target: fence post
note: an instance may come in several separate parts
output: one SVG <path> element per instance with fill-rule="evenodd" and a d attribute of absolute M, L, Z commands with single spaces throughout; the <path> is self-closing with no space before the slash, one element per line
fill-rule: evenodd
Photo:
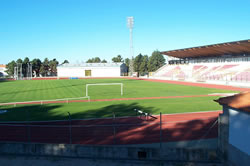
<path fill-rule="evenodd" d="M 31 142 L 31 138 L 30 134 L 31 136 L 30 129 L 30 125 L 28 121 L 29 121 L 29 114 L 27 110 L 25 111 L 26 117 L 26 123 L 27 129 L 26 127 L 27 131 L 27 140 L 29 144 Z"/>
<path fill-rule="evenodd" d="M 160 111 L 160 150 L 162 147 L 162 113 Z"/>
<path fill-rule="evenodd" d="M 115 146 L 116 142 L 116 133 L 115 120 L 115 113 L 113 111 L 113 143 Z"/>
<path fill-rule="evenodd" d="M 72 128 L 71 119 L 71 115 L 68 111 L 69 123 L 69 139 L 71 145 L 72 143 Z"/>

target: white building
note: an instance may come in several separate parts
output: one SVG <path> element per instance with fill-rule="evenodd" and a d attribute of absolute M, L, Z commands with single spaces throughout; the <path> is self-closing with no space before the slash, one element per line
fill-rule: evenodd
<path fill-rule="evenodd" d="M 6 65 L 4 65 L 0 64 L 0 77 L 8 76 L 7 75 L 6 71 L 5 73 L 6 69 Z"/>
<path fill-rule="evenodd" d="M 57 74 L 59 78 L 64 77 L 76 77 L 80 78 L 87 77 L 117 77 L 124 76 L 125 73 L 127 73 L 127 68 L 125 64 L 123 63 L 89 63 L 75 64 L 71 64 L 65 63 L 67 64 L 58 65 L 57 68 Z"/>
<path fill-rule="evenodd" d="M 228 161 L 228 165 L 250 166 L 250 141 L 249 143 L 250 137 L 250 92 L 244 92 L 239 94 L 232 96 L 221 98 L 216 101 L 223 105 L 223 113 L 220 117 L 219 122 L 219 148 L 220 150 Z"/>

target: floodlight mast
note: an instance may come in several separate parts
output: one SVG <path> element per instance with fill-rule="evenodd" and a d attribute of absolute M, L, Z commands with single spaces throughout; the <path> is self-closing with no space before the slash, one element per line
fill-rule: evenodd
<path fill-rule="evenodd" d="M 131 77 L 132 76 L 134 71 L 133 66 L 134 53 L 133 44 L 133 31 L 134 21 L 134 17 L 132 16 L 128 17 L 127 18 L 127 25 L 130 31 L 130 55 L 131 59 L 129 65 L 129 69 Z"/>

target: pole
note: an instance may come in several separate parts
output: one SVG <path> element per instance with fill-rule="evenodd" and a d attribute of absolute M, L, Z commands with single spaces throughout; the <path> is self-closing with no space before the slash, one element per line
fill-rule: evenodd
<path fill-rule="evenodd" d="M 19 80 L 19 69 L 18 71 L 19 65 L 17 63 L 17 69 L 16 67 L 17 75 L 17 80 Z"/>
<path fill-rule="evenodd" d="M 121 84 L 121 95 L 123 95 L 123 84 Z"/>
<path fill-rule="evenodd" d="M 113 143 L 115 146 L 116 142 L 116 134 L 115 121 L 115 113 L 113 111 Z"/>
<path fill-rule="evenodd" d="M 86 96 L 88 96 L 88 85 L 86 85 Z"/>
<path fill-rule="evenodd" d="M 22 63 L 21 64 L 20 75 L 21 81 L 22 79 Z"/>
<path fill-rule="evenodd" d="M 131 76 L 132 76 L 134 71 L 133 66 L 134 48 L 133 50 L 133 28 L 134 22 L 134 18 L 133 16 L 131 17 L 127 17 L 127 24 L 130 31 L 130 55 L 131 59 L 129 64 L 129 68 Z"/>
<path fill-rule="evenodd" d="M 71 120 L 71 116 L 70 112 L 68 112 L 69 122 L 69 136 L 70 144 L 72 144 L 72 127 Z"/>
<path fill-rule="evenodd" d="M 160 150 L 162 147 L 162 113 L 160 111 Z"/>
<path fill-rule="evenodd" d="M 33 76 L 32 69 L 32 63 L 30 67 L 31 69 L 30 68 L 31 76 L 31 81 L 32 79 L 32 74 Z"/>
<path fill-rule="evenodd" d="M 16 67 L 14 67 L 14 78 L 16 81 Z"/>
<path fill-rule="evenodd" d="M 27 128 L 27 140 L 29 144 L 31 141 L 31 134 L 30 125 L 28 121 L 29 119 L 29 114 L 27 110 L 25 111 L 26 115 L 26 120 L 27 124 L 26 122 Z"/>
<path fill-rule="evenodd" d="M 26 80 L 29 80 L 29 63 L 27 63 L 26 74 Z"/>

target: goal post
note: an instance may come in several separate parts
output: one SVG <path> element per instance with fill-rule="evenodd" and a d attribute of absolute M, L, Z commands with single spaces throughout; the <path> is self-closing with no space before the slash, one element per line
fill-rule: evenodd
<path fill-rule="evenodd" d="M 86 84 L 86 96 L 88 96 L 88 87 L 91 86 L 100 86 L 113 85 L 120 85 L 121 87 L 121 97 L 123 94 L 123 83 L 98 83 L 96 84 Z"/>

